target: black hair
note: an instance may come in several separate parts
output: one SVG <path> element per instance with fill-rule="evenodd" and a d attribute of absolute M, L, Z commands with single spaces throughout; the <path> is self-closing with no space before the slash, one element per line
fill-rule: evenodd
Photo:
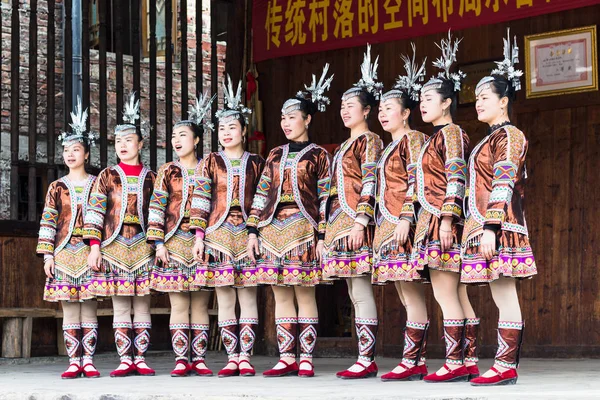
<path fill-rule="evenodd" d="M 378 105 L 378 101 L 373 94 L 365 90 L 361 90 L 356 97 L 357 97 L 359 102 L 363 108 L 365 108 L 370 107 L 370 111 L 368 115 L 370 116 L 371 113 L 376 109 Z"/>
<path fill-rule="evenodd" d="M 408 123 L 411 127 L 413 122 L 412 117 L 413 117 L 412 112 L 418 105 L 418 101 L 413 100 L 406 92 L 402 90 L 401 92 L 401 96 L 399 97 L 394 97 L 394 98 L 401 106 L 404 110 L 408 110 L 410 111 L 408 119 Z"/>
<path fill-rule="evenodd" d="M 192 123 L 189 125 L 193 133 L 193 137 L 196 138 L 201 138 L 203 135 L 204 131 L 203 127 L 195 123 Z"/>
<path fill-rule="evenodd" d="M 503 76 L 494 76 L 494 80 L 489 83 L 491 87 L 493 92 L 498 95 L 499 98 L 507 97 L 508 101 L 507 110 L 507 115 L 511 116 L 512 110 L 512 104 L 516 97 L 516 93 L 511 83 Z"/>
<path fill-rule="evenodd" d="M 317 104 L 311 101 L 304 98 L 299 97 L 295 97 L 300 101 L 300 106 L 299 110 L 301 111 L 303 118 L 304 119 L 306 120 L 309 115 L 312 117 L 315 115 L 318 110 Z"/>
<path fill-rule="evenodd" d="M 442 101 L 445 101 L 447 99 L 451 99 L 451 104 L 449 108 L 451 117 L 454 119 L 456 114 L 457 106 L 457 93 L 454 89 L 454 82 L 450 80 L 446 79 L 442 79 L 442 82 L 440 87 L 435 90 L 442 97 Z"/>

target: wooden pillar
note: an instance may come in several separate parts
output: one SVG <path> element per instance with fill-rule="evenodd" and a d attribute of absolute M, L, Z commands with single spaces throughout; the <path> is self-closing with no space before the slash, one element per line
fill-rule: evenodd
<path fill-rule="evenodd" d="M 157 165 L 157 83 L 156 79 L 157 71 L 157 53 L 156 30 L 156 18 L 157 20 L 156 5 L 154 2 L 150 2 L 149 11 L 149 33 L 150 31 L 149 54 L 150 57 L 149 64 L 150 107 L 150 161 L 150 168 L 156 171 Z"/>
<path fill-rule="evenodd" d="M 107 162 L 108 140 L 107 137 L 108 130 L 107 121 L 107 59 L 107 27 L 106 23 L 107 15 L 106 10 L 107 4 L 103 1 L 98 1 L 99 25 L 99 107 L 100 117 L 99 121 L 100 133 L 100 154 L 101 168 L 107 168 Z"/>
<path fill-rule="evenodd" d="M 202 46 L 203 40 L 203 29 L 202 6 L 202 0 L 197 0 L 196 3 L 196 64 L 196 94 L 198 95 L 204 93 L 203 84 L 203 50 Z M 204 139 L 202 135 L 198 144 L 198 157 L 203 158 L 204 154 Z"/>
<path fill-rule="evenodd" d="M 113 14 L 112 16 L 114 24 L 113 35 L 113 40 L 115 45 L 116 61 L 116 118 L 117 124 L 122 124 L 123 120 L 123 113 L 122 113 L 124 102 L 124 97 L 125 93 L 124 88 L 123 44 L 123 5 L 121 1 L 113 2 Z"/>
<path fill-rule="evenodd" d="M 20 39 L 19 35 L 20 31 L 19 8 L 20 7 L 19 0 L 12 0 L 11 28 L 11 110 L 19 110 L 20 84 L 19 78 L 20 62 L 19 53 L 20 55 Z M 18 220 L 18 172 L 19 150 L 19 112 L 11 112 L 10 116 L 11 136 L 11 169 L 10 214 L 12 220 Z"/>
<path fill-rule="evenodd" d="M 210 26 L 211 48 L 211 92 L 214 94 L 218 93 L 218 68 L 217 45 L 216 30 L 217 18 L 216 16 L 217 0 L 210 0 Z M 212 130 L 211 143 L 211 147 L 212 151 L 218 151 L 218 136 L 217 129 Z M 216 122 L 215 116 L 218 105 L 218 100 L 212 103 L 212 110 L 211 114 L 213 119 Z"/>
<path fill-rule="evenodd" d="M 181 67 L 181 119 L 187 119 L 188 115 L 188 64 L 187 41 L 187 0 L 181 0 L 180 7 L 181 41 L 181 61 L 180 59 Z"/>
<path fill-rule="evenodd" d="M 171 162 L 173 150 L 170 138 L 173 124 L 173 113 L 172 90 L 172 78 L 173 72 L 172 65 L 173 59 L 172 36 L 172 2 L 168 0 L 165 3 L 165 28 L 166 38 L 165 59 L 165 101 L 166 105 L 165 116 L 165 130 L 166 152 L 166 162 Z"/>
<path fill-rule="evenodd" d="M 28 129 L 28 150 L 29 160 L 28 183 L 28 221 L 36 221 L 39 217 L 37 214 L 37 203 L 36 205 L 37 191 L 36 179 L 37 175 L 36 166 L 37 132 L 37 50 L 37 0 L 30 0 L 30 8 L 29 13 L 30 17 L 29 30 L 29 71 L 28 76 L 29 80 Z"/>

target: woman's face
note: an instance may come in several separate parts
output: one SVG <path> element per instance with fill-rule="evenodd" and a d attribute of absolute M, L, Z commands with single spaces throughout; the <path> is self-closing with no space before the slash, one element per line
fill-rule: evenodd
<path fill-rule="evenodd" d="M 79 142 L 70 145 L 63 148 L 63 159 L 66 166 L 71 169 L 75 169 L 85 165 L 86 157 L 90 154 L 86 153 L 84 145 Z"/>
<path fill-rule="evenodd" d="M 219 142 L 224 149 L 231 149 L 242 145 L 245 133 L 245 129 L 246 128 L 242 129 L 240 122 L 236 119 L 230 121 L 219 124 L 218 130 L 218 134 Z"/>
<path fill-rule="evenodd" d="M 355 127 L 364 122 L 369 113 L 370 109 L 369 107 L 363 108 L 359 101 L 357 95 L 346 100 L 342 100 L 340 114 L 343 121 L 345 127 L 351 129 Z"/>
<path fill-rule="evenodd" d="M 431 89 L 424 92 L 421 96 L 420 109 L 423 121 L 427 123 L 431 123 L 443 117 L 445 107 L 450 107 L 445 105 L 441 95 L 435 89 Z M 450 102 L 450 99 L 445 102 Z"/>
<path fill-rule="evenodd" d="M 191 154 L 195 151 L 195 145 L 199 142 L 199 138 L 195 138 L 192 127 L 188 126 L 181 126 L 174 129 L 172 135 L 171 140 L 173 148 L 179 158 L 185 157 Z"/>
<path fill-rule="evenodd" d="M 143 141 L 140 141 L 138 136 L 135 130 L 131 130 L 130 132 L 126 132 L 120 135 L 116 135 L 115 142 L 115 148 L 117 156 L 120 160 L 126 163 L 132 162 L 136 160 L 139 155 L 139 153 L 143 146 Z"/>
<path fill-rule="evenodd" d="M 390 98 L 380 103 L 378 117 L 380 124 L 385 131 L 390 133 L 395 132 L 405 126 L 405 122 L 408 117 L 409 111 L 403 109 L 397 98 Z"/>
<path fill-rule="evenodd" d="M 307 127 L 310 123 L 312 116 L 308 115 L 305 120 L 301 110 L 295 110 L 295 111 L 285 114 L 281 116 L 281 127 L 286 137 L 290 141 L 299 141 L 306 140 L 305 136 L 307 135 Z"/>
<path fill-rule="evenodd" d="M 494 93 L 490 85 L 488 85 L 476 96 L 476 108 L 478 120 L 485 123 L 492 124 L 502 116 L 503 112 L 507 105 L 508 101 L 507 97 L 499 98 L 498 94 Z"/>

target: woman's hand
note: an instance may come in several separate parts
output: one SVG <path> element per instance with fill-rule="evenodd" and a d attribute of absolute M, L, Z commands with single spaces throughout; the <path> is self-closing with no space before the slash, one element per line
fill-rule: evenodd
<path fill-rule="evenodd" d="M 54 258 L 48 258 L 44 263 L 44 271 L 47 277 L 51 279 L 54 278 L 55 265 Z"/>
<path fill-rule="evenodd" d="M 316 247 L 316 261 L 318 261 L 320 263 L 322 259 L 322 255 L 324 251 L 324 240 L 318 240 Z"/>
<path fill-rule="evenodd" d="M 400 245 L 404 245 L 406 243 L 410 229 L 410 224 L 409 220 L 401 219 L 399 223 L 396 226 L 393 235 L 394 240 Z"/>
<path fill-rule="evenodd" d="M 353 251 L 360 249 L 363 245 L 365 237 L 365 227 L 359 223 L 355 223 L 350 233 L 349 238 L 349 242 L 350 250 Z"/>
<path fill-rule="evenodd" d="M 91 250 L 89 255 L 88 258 L 88 267 L 92 268 L 95 272 L 97 272 L 101 271 L 101 267 L 102 257 L 100 250 L 100 246 L 96 244 L 91 246 Z"/>
<path fill-rule="evenodd" d="M 201 238 L 196 237 L 195 243 L 192 250 L 195 262 L 201 262 L 203 258 L 205 244 L 204 246 L 204 240 Z"/>
<path fill-rule="evenodd" d="M 480 243 L 479 248 L 480 253 L 487 259 L 485 260 L 491 260 L 496 252 L 496 234 L 493 230 L 485 229 L 482 236 Z"/>
<path fill-rule="evenodd" d="M 441 223 L 439 230 L 439 234 L 441 247 L 441 252 L 447 252 L 451 247 L 453 242 L 452 221 L 452 217 L 443 217 Z"/>
<path fill-rule="evenodd" d="M 156 255 L 155 253 L 156 261 L 157 265 L 159 261 L 162 262 L 163 266 L 169 265 L 170 259 L 167 248 L 163 244 L 156 249 Z"/>
<path fill-rule="evenodd" d="M 248 237 L 247 249 L 247 253 L 250 258 L 253 262 L 256 262 L 256 258 L 260 253 L 259 245 L 257 235 L 253 233 L 251 233 Z"/>

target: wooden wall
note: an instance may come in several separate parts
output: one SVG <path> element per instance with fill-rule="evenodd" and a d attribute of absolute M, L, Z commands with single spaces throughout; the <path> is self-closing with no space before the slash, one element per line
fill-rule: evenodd
<path fill-rule="evenodd" d="M 524 356 L 561 357 L 600 357 L 600 227 L 596 224 L 600 217 L 600 92 L 525 100 L 525 83 L 519 93 L 512 121 L 526 133 L 530 141 L 527 164 L 529 176 L 526 192 L 527 219 L 539 272 L 537 276 L 518 285 L 526 326 Z M 325 113 L 314 118 L 312 137 L 318 143 L 340 143 L 349 136 L 338 116 L 341 94 L 359 79 L 359 66 L 364 48 L 360 47 L 272 60 L 258 64 L 261 99 L 265 109 L 265 130 L 269 149 L 286 142 L 279 126 L 281 104 L 309 81 L 312 73 L 319 73 L 325 62 L 329 62 L 335 75 L 330 94 L 332 104 Z M 600 19 L 600 5 L 565 12 L 454 32 L 457 37 L 464 37 L 458 55 L 459 63 L 465 64 L 502 58 L 502 42 L 507 26 L 518 36 L 521 52 L 521 65 L 524 69 L 524 35 L 596 24 Z M 405 314 L 393 287 L 375 287 L 381 322 L 379 346 L 380 354 L 395 356 L 401 354 Z M 469 291 L 475 309 L 482 318 L 483 356 L 492 356 L 496 345 L 495 327 L 498 315 L 487 287 L 472 287 Z M 380 78 L 388 88 L 402 70 L 399 55 L 410 50 L 409 40 L 373 45 L 373 53 L 380 55 Z M 474 106 L 459 107 L 457 122 L 465 128 L 474 144 L 485 136 L 486 127 L 477 121 Z M 433 356 L 442 356 L 441 313 L 428 287 L 430 314 L 432 325 L 429 337 Z M 436 35 L 414 38 L 419 58 L 429 57 L 428 76 L 434 72 L 430 62 L 440 55 L 435 45 L 444 35 Z M 275 351 L 272 295 L 265 291 L 265 340 L 268 351 Z M 326 354 L 354 352 L 356 345 L 354 341 L 326 339 L 317 346 Z M 334 303 L 326 294 L 319 297 L 322 313 Z M 381 134 L 387 143 L 389 137 L 372 117 L 371 129 Z M 432 127 L 423 125 L 418 115 L 415 126 L 428 134 Z"/>

